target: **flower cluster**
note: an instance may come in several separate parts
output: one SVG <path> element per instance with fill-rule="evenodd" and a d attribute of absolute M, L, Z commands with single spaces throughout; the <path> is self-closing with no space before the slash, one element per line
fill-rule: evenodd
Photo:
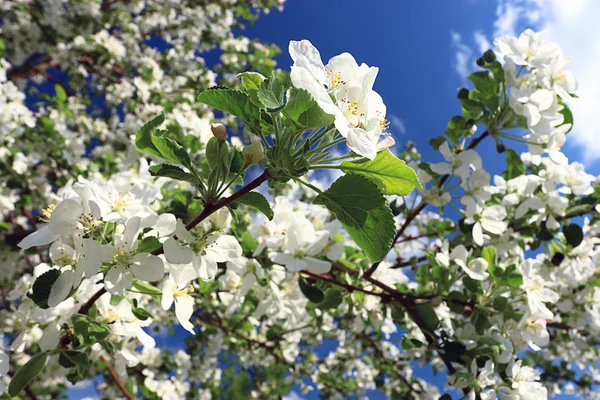
<path fill-rule="evenodd" d="M 197 5 L 147 0 L 142 2 L 82 1 L 76 6 L 57 1 L 40 4 L 9 1 L 0 8 L 4 46 L 0 46 L 0 140 L 5 147 L 0 156 L 0 213 L 3 242 L 0 257 L 0 393 L 57 399 L 74 383 L 102 376 L 97 387 L 108 398 L 280 398 L 295 389 L 328 397 L 367 397 L 376 391 L 390 398 L 544 399 L 563 392 L 598 399 L 600 311 L 597 264 L 600 229 L 598 180 L 560 152 L 573 122 L 568 106 L 578 87 L 558 46 L 528 29 L 519 38 L 503 37 L 476 62 L 483 69 L 468 76 L 474 87 L 459 90 L 462 114 L 452 118 L 445 133 L 430 144 L 441 153 L 439 160 L 424 160 L 412 143 L 396 156 L 387 128 L 385 104 L 374 88 L 378 68 L 360 64 L 346 52 L 324 64 L 317 49 L 308 40 L 290 42 L 291 72 L 273 71 L 275 48 L 232 34 L 232 28 L 257 16 L 248 10 L 276 7 L 278 1 L 220 1 Z M 448 374 L 448 393 L 418 376 L 417 361 Z M 34 84 L 47 80 L 57 84 L 43 103 L 32 105 Z M 207 66 L 201 53 L 218 47 L 222 51 L 218 65 Z M 477 152 L 483 140 L 495 141 L 499 159 Z M 211 107 L 226 113 L 217 123 Z M 504 173 L 493 166 L 506 163 Z"/>

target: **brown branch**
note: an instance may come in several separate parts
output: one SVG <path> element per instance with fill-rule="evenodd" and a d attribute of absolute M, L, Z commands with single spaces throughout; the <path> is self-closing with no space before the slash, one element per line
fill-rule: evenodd
<path fill-rule="evenodd" d="M 201 316 L 196 315 L 197 321 L 204 324 L 212 326 L 221 330 L 226 333 L 237 337 L 266 350 L 278 361 L 286 365 L 291 368 L 293 366 L 286 361 L 283 357 L 276 352 L 276 348 L 266 343 L 256 339 L 251 338 L 238 331 L 234 329 L 229 328 L 225 326 L 220 322 L 206 319 Z"/>
<path fill-rule="evenodd" d="M 255 189 L 267 180 L 272 178 L 267 169 L 262 174 L 247 185 L 232 195 L 217 202 L 211 205 L 207 204 L 203 211 L 192 221 L 186 225 L 186 229 L 190 230 L 219 209 L 227 206 L 245 194 Z M 82 314 L 87 314 L 93 305 L 107 290 L 103 287 L 97 292 L 80 308 L 79 313 Z M 151 254 L 158 255 L 163 253 L 163 246 L 153 251 Z"/>
<path fill-rule="evenodd" d="M 14 82 L 19 79 L 26 78 L 44 72 L 48 69 L 60 66 L 58 60 L 51 59 L 47 61 L 41 62 L 37 64 L 33 64 L 33 60 L 29 59 L 22 65 L 18 67 L 13 68 L 7 72 L 7 79 Z"/>
<path fill-rule="evenodd" d="M 348 284 L 340 281 L 336 279 L 331 276 L 316 274 L 305 270 L 301 272 L 307 275 L 314 279 L 325 281 L 339 286 L 344 288 L 350 293 L 357 291 L 382 298 L 386 302 L 390 300 L 390 296 L 383 293 L 379 293 Z"/>
<path fill-rule="evenodd" d="M 414 263 L 410 260 L 406 261 L 402 261 L 398 262 L 389 268 L 392 269 L 397 269 L 405 267 L 412 266 L 413 264 Z M 419 262 L 426 261 L 427 259 L 427 257 L 423 255 L 415 259 L 414 262 Z"/>
<path fill-rule="evenodd" d="M 105 288 L 106 287 L 103 287 L 95 293 L 79 310 L 78 313 L 81 314 L 87 315 L 89 311 L 97 300 L 104 294 L 107 292 Z"/>
<path fill-rule="evenodd" d="M 113 368 L 109 363 L 107 359 L 103 356 L 100 356 L 101 361 L 105 364 L 110 376 L 124 396 L 129 400 L 134 400 L 134 399 L 133 395 L 129 392 L 121 380 L 118 376 Z"/>
<path fill-rule="evenodd" d="M 188 231 L 192 229 L 215 212 L 220 209 L 229 205 L 244 195 L 259 187 L 263 183 L 272 178 L 268 170 L 264 170 L 264 172 L 259 176 L 247 185 L 227 198 L 222 199 L 213 204 L 207 203 L 203 211 L 192 221 L 185 226 Z M 162 254 L 164 250 L 162 246 L 151 253 L 151 254 L 156 255 Z"/>

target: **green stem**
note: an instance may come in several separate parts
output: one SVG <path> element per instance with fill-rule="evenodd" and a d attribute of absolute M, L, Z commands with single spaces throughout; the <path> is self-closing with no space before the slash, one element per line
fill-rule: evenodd
<path fill-rule="evenodd" d="M 290 178 L 301 184 L 302 184 L 310 188 L 316 192 L 320 194 L 323 194 L 323 191 L 315 186 L 299 178 L 290 176 L 289 178 Z"/>
<path fill-rule="evenodd" d="M 350 153 L 343 156 L 335 157 L 326 159 L 321 162 L 327 163 L 325 162 L 330 162 L 344 160 L 351 158 L 356 158 L 356 155 L 351 153 Z M 360 158 L 362 158 L 361 156 Z"/>
<path fill-rule="evenodd" d="M 220 198 L 223 194 L 235 181 L 240 176 L 246 171 L 249 166 L 249 165 L 246 164 L 224 187 L 219 187 L 219 192 L 216 197 L 216 198 Z"/>
<path fill-rule="evenodd" d="M 316 153 L 317 153 L 321 152 L 326 149 L 336 145 L 345 141 L 347 139 L 342 137 L 326 144 L 317 146 L 316 148 L 306 154 L 307 158 Z"/>

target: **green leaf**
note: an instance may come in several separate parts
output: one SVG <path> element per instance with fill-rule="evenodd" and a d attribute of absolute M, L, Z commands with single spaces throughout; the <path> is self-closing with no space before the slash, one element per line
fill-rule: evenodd
<path fill-rule="evenodd" d="M 15 373 L 11 380 L 8 388 L 8 392 L 11 397 L 17 396 L 26 385 L 33 379 L 42 372 L 47 360 L 48 355 L 47 351 L 34 356 L 23 366 Z"/>
<path fill-rule="evenodd" d="M 496 264 L 496 249 L 492 247 L 486 247 L 481 251 L 481 255 L 488 263 L 489 267 L 493 268 Z"/>
<path fill-rule="evenodd" d="M 162 245 L 160 241 L 155 237 L 151 236 L 143 239 L 138 246 L 136 250 L 137 253 L 149 253 L 161 247 Z"/>
<path fill-rule="evenodd" d="M 259 211 L 265 215 L 269 220 L 272 220 L 274 216 L 274 213 L 267 199 L 261 194 L 257 192 L 249 192 L 238 198 L 235 202 L 251 207 Z"/>
<path fill-rule="evenodd" d="M 32 294 L 27 294 L 34 302 L 37 306 L 43 309 L 47 309 L 49 307 L 47 302 L 49 297 L 52 286 L 61 274 L 61 272 L 57 269 L 51 269 L 39 276 L 34 283 L 32 289 Z"/>
<path fill-rule="evenodd" d="M 152 314 L 145 310 L 145 309 L 137 307 L 132 307 L 132 312 L 137 319 L 144 321 L 148 319 L 148 318 L 152 318 Z"/>
<path fill-rule="evenodd" d="M 559 112 L 563 115 L 564 119 L 563 123 L 560 125 L 571 124 L 571 126 L 566 133 L 568 133 L 572 130 L 573 126 L 573 116 L 572 112 L 568 106 L 564 103 L 561 100 L 560 103 L 563 107 L 563 109 Z"/>
<path fill-rule="evenodd" d="M 345 175 L 336 180 L 327 191 L 320 193 L 312 203 L 324 205 L 333 212 L 352 238 L 373 262 L 383 259 L 390 250 L 395 233 L 394 217 L 384 197 L 375 183 L 360 175 Z"/>
<path fill-rule="evenodd" d="M 257 92 L 257 96 L 261 103 L 269 110 L 278 110 L 284 105 L 283 101 L 283 97 L 285 89 L 280 81 L 273 77 L 267 79 L 263 81 L 259 87 Z"/>
<path fill-rule="evenodd" d="M 75 334 L 79 342 L 78 348 L 82 348 L 89 347 L 107 338 L 111 332 L 110 327 L 105 323 L 94 320 L 86 315 L 80 314 L 76 314 L 71 317 Z"/>
<path fill-rule="evenodd" d="M 521 175 L 525 174 L 525 167 L 517 152 L 511 149 L 506 149 L 506 157 L 507 169 L 502 175 L 504 179 L 509 180 Z"/>
<path fill-rule="evenodd" d="M 404 161 L 400 160 L 391 153 L 389 149 L 387 149 L 378 153 L 374 160 L 370 160 L 366 159 L 361 161 L 341 162 L 343 172 L 354 174 L 359 174 L 364 176 L 375 182 L 384 195 L 396 195 L 405 196 L 412 192 L 415 187 L 423 188 L 414 170 L 408 166 Z"/>
<path fill-rule="evenodd" d="M 136 136 L 135 144 L 138 150 L 139 150 L 158 157 L 161 157 L 161 153 L 159 151 L 155 146 L 152 141 L 152 135 L 155 130 L 162 125 L 165 120 L 165 114 L 161 113 L 156 117 L 148 122 L 140 128 Z"/>
<path fill-rule="evenodd" d="M 321 109 L 310 93 L 306 90 L 292 87 L 288 92 L 286 105 L 281 112 L 301 128 L 306 129 L 314 129 L 331 125 L 334 120 L 334 116 L 326 113 Z"/>
<path fill-rule="evenodd" d="M 198 186 L 200 182 L 198 178 L 194 175 L 186 172 L 179 167 L 173 165 L 165 164 L 157 164 L 149 167 L 149 171 L 152 176 L 166 177 L 177 180 L 184 181 L 188 182 L 195 186 Z"/>
<path fill-rule="evenodd" d="M 66 103 L 67 99 L 67 94 L 65 90 L 62 85 L 59 84 L 55 84 L 55 88 L 56 100 L 59 103 Z"/>
<path fill-rule="evenodd" d="M 423 323 L 425 328 L 430 331 L 434 331 L 438 326 L 440 322 L 435 311 L 431 305 L 423 303 L 424 304 L 416 304 L 415 309 Z"/>
<path fill-rule="evenodd" d="M 308 300 L 313 303 L 319 303 L 323 302 L 324 298 L 324 293 L 318 287 L 308 284 L 305 279 L 301 278 L 299 280 L 299 286 L 301 291 Z"/>
<path fill-rule="evenodd" d="M 224 146 L 223 141 L 219 141 L 216 137 L 212 137 L 206 144 L 205 154 L 207 162 L 211 170 L 215 168 L 219 161 L 220 147 Z"/>
<path fill-rule="evenodd" d="M 241 83 L 247 92 L 257 91 L 261 84 L 265 79 L 265 77 L 259 73 L 255 72 L 244 72 L 237 75 L 237 77 L 241 79 Z"/>
<path fill-rule="evenodd" d="M 336 288 L 331 288 L 326 290 L 324 294 L 324 300 L 316 305 L 317 307 L 324 310 L 330 309 L 334 309 L 339 307 L 343 300 L 342 294 L 340 290 Z"/>
<path fill-rule="evenodd" d="M 564 234 L 568 244 L 574 247 L 576 247 L 582 242 L 584 237 L 582 229 L 580 226 L 574 223 L 572 223 L 567 225 L 565 224 L 562 229 L 563 233 Z"/>
<path fill-rule="evenodd" d="M 84 378 L 88 371 L 90 366 L 91 366 L 91 362 L 86 354 L 82 352 L 69 350 L 62 350 L 59 355 L 59 364 L 66 368 L 76 368 L 78 373 L 79 377 Z"/>
<path fill-rule="evenodd" d="M 160 154 L 160 156 L 171 163 L 177 164 L 181 164 L 187 167 L 191 167 L 191 161 L 189 156 L 186 150 L 178 143 L 174 140 L 170 138 L 165 136 L 151 135 L 151 140 L 153 144 Z"/>
<path fill-rule="evenodd" d="M 477 71 L 477 72 L 470 74 L 467 78 L 472 81 L 476 89 L 484 93 L 493 94 L 497 94 L 499 90 L 499 86 L 494 77 L 492 73 L 488 71 Z"/>
<path fill-rule="evenodd" d="M 249 128 L 252 132 L 259 134 L 260 132 L 259 128 L 260 112 L 258 107 L 252 103 L 249 95 L 243 92 L 217 86 L 206 90 L 199 94 L 198 101 L 220 110 L 231 114 L 240 118 Z"/>
<path fill-rule="evenodd" d="M 133 284 L 134 288 L 138 290 L 140 292 L 146 294 L 148 294 L 156 298 L 160 299 L 162 296 L 162 291 L 156 287 L 147 282 L 137 280 L 133 282 Z"/>

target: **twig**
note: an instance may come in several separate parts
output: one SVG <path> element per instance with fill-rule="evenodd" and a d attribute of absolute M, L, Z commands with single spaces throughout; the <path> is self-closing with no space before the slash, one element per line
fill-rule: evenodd
<path fill-rule="evenodd" d="M 395 245 L 399 238 L 403 235 L 405 231 L 416 217 L 425 209 L 428 204 L 426 202 L 422 202 L 419 207 L 416 208 L 414 212 L 410 213 L 402 225 L 397 232 L 394 238 L 392 243 L 392 247 Z M 473 149 L 484 139 L 489 135 L 489 131 L 486 130 L 483 134 L 474 139 L 467 148 L 467 150 Z M 375 271 L 379 265 L 381 261 L 380 261 L 373 264 L 365 273 L 365 277 L 370 277 Z M 442 176 L 438 184 L 438 188 L 441 188 L 445 182 L 449 179 L 450 175 L 446 174 L 447 175 Z"/>
<path fill-rule="evenodd" d="M 112 379 L 126 398 L 130 400 L 134 400 L 134 399 L 133 395 L 129 392 L 121 380 L 118 376 L 113 368 L 109 363 L 107 359 L 103 356 L 100 356 L 100 358 L 105 365 Z"/>

